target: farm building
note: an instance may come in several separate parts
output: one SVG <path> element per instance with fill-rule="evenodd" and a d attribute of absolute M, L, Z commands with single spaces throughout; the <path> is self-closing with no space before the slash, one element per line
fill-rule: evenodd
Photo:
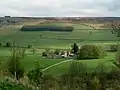
<path fill-rule="evenodd" d="M 21 31 L 59 31 L 68 32 L 72 32 L 74 28 L 71 26 L 23 26 L 21 29 Z"/>

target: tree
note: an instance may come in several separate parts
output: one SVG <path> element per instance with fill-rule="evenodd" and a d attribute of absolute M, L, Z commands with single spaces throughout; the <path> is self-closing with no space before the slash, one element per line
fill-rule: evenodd
<path fill-rule="evenodd" d="M 82 46 L 77 55 L 77 59 L 81 60 L 84 59 L 98 59 L 103 58 L 106 54 L 104 50 L 103 50 L 101 46 L 91 45 L 85 45 L 83 46 Z"/>
<path fill-rule="evenodd" d="M 32 48 L 32 50 L 33 56 L 36 52 L 36 49 L 34 48 Z"/>
<path fill-rule="evenodd" d="M 20 52 L 21 57 L 24 58 L 26 54 L 25 51 L 27 50 L 23 48 Z"/>
<path fill-rule="evenodd" d="M 118 37 L 120 37 L 120 24 L 114 23 L 112 25 L 111 23 L 112 32 L 111 30 L 112 34 L 114 34 Z"/>
<path fill-rule="evenodd" d="M 43 52 L 42 55 L 42 57 L 47 57 L 48 56 L 46 52 Z"/>
<path fill-rule="evenodd" d="M 17 82 L 13 82 L 13 81 L 9 79 L 5 79 L 4 81 L 4 79 L 0 81 L 0 90 L 32 90 L 30 88 L 21 84 L 17 84 Z"/>
<path fill-rule="evenodd" d="M 110 51 L 113 52 L 117 52 L 118 48 L 118 45 L 110 45 Z"/>
<path fill-rule="evenodd" d="M 1 43 L 3 42 L 0 42 L 0 46 L 1 48 L 3 44 Z"/>
<path fill-rule="evenodd" d="M 75 42 L 72 46 L 72 50 L 74 54 L 78 54 L 77 53 L 79 50 L 79 48 L 77 44 Z"/>
<path fill-rule="evenodd" d="M 32 47 L 32 45 L 28 45 L 28 49 Z"/>
<path fill-rule="evenodd" d="M 118 42 L 117 51 L 116 60 L 116 64 L 120 64 L 120 54 L 119 56 L 120 52 L 120 24 L 116 23 L 112 23 L 111 25 L 112 31 L 111 30 L 112 34 L 115 34 L 118 38 Z"/>
<path fill-rule="evenodd" d="M 24 69 L 21 65 L 20 63 L 21 55 L 19 54 L 20 50 L 18 48 L 14 47 L 10 50 L 12 50 L 10 60 L 9 58 L 8 67 L 8 71 L 16 78 L 14 79 L 18 79 L 17 80 L 24 76 Z"/>
<path fill-rule="evenodd" d="M 60 51 L 59 49 L 56 49 L 54 52 L 55 55 L 59 55 Z"/>
<path fill-rule="evenodd" d="M 6 47 L 11 47 L 11 43 L 10 42 L 6 42 Z"/>
<path fill-rule="evenodd" d="M 40 82 L 42 75 L 42 70 L 41 72 L 42 68 L 40 66 L 39 62 L 37 62 L 39 61 L 35 62 L 35 69 L 34 69 L 29 72 L 28 71 L 27 77 L 28 75 L 29 79 L 36 83 L 37 85 L 41 83 Z"/>
<path fill-rule="evenodd" d="M 111 25 L 112 31 L 111 30 L 112 34 L 113 34 L 117 36 L 118 38 L 118 50 L 116 51 L 119 51 L 120 47 L 119 43 L 120 39 L 120 24 L 116 23 L 112 23 Z"/>

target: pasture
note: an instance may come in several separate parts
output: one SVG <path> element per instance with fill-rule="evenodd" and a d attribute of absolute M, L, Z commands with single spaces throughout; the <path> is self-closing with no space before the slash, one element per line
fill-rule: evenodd
<path fill-rule="evenodd" d="M 57 63 L 59 63 L 66 60 L 70 60 L 68 59 L 54 59 L 44 58 L 39 54 L 31 55 L 33 54 L 26 54 L 26 55 L 23 59 L 19 60 L 21 61 L 21 64 L 24 68 L 26 72 L 30 71 L 31 70 L 35 67 L 35 63 L 38 62 L 39 62 L 40 66 L 44 69 L 48 67 Z M 80 62 L 86 65 L 87 71 L 87 72 L 91 72 L 95 70 L 100 65 L 104 65 L 105 67 L 103 68 L 107 71 L 111 70 L 112 67 L 117 67 L 114 65 L 115 59 L 115 53 L 111 52 L 108 52 L 106 57 L 102 59 L 98 59 L 86 60 L 80 60 L 79 63 Z M 48 69 L 43 72 L 46 73 L 46 72 L 51 74 L 55 76 L 57 76 L 67 73 L 68 71 L 69 65 L 70 67 L 71 62 L 77 62 L 75 61 L 79 62 L 77 61 L 79 60 L 71 60 L 71 61 L 60 64 Z M 2 59 L 2 66 L 1 64 L 0 69 L 2 69 L 3 70 L 7 68 L 7 61 L 8 63 L 10 53 L 6 53 L 9 51 L 2 50 L 4 51 L 3 53 L 1 49 L 0 53 L 1 51 L 0 56 L 1 54 L 0 59 L 1 61 Z"/>
<path fill-rule="evenodd" d="M 47 32 L 42 31 L 32 32 L 34 31 L 22 32 L 21 33 L 20 28 L 16 29 L 12 28 L 13 29 L 9 28 L 8 28 L 3 31 L 4 30 L 0 30 L 1 31 L 0 34 L 0 42 L 4 42 L 3 43 L 8 41 L 15 42 L 15 43 L 20 45 L 23 46 L 32 45 L 36 47 L 43 48 L 69 48 L 71 44 L 75 42 L 79 44 L 79 45 L 84 44 L 102 44 L 100 45 L 109 44 L 116 43 L 117 37 L 114 37 L 116 36 L 112 34 L 110 30 L 105 30 L 103 29 L 99 30 L 95 30 L 88 26 L 86 26 L 79 24 L 72 24 L 70 25 L 74 27 L 74 28 L 73 32 L 55 32 L 45 31 Z M 53 25 L 61 25 L 61 23 L 53 23 Z"/>
<path fill-rule="evenodd" d="M 35 47 L 35 48 L 42 49 L 35 55 L 29 54 L 30 51 L 28 50 L 27 54 L 24 59 L 21 60 L 21 62 L 24 67 L 26 72 L 34 68 L 35 61 L 39 61 L 40 65 L 44 68 L 48 67 L 49 66 L 60 62 L 65 60 L 67 59 L 46 59 L 42 57 L 41 56 L 42 51 L 47 48 L 56 49 L 69 49 L 74 42 L 76 42 L 80 47 L 80 45 L 89 44 L 96 44 L 101 45 L 104 49 L 108 49 L 109 45 L 118 43 L 117 42 L 117 38 L 116 36 L 112 34 L 110 30 L 106 30 L 102 29 L 100 30 L 96 30 L 88 26 L 85 26 L 81 24 L 77 23 L 78 24 L 72 23 L 52 23 L 52 25 L 69 25 L 74 27 L 74 30 L 71 32 L 52 32 L 48 31 L 44 32 L 45 31 L 38 31 L 34 32 L 32 31 L 26 32 L 22 32 L 21 33 L 20 28 L 10 28 L 0 29 L 0 42 L 5 43 L 8 41 L 13 42 L 20 46 L 24 46 L 31 45 Z M 115 53 L 113 53 L 107 52 L 107 56 L 105 58 L 96 60 L 97 59 L 89 60 L 80 60 L 79 62 L 85 63 L 87 68 L 87 71 L 90 72 L 94 70 L 99 64 L 103 64 L 106 66 L 107 70 L 111 68 L 116 66 L 112 63 L 115 61 Z M 68 62 L 61 64 L 51 68 L 45 71 L 50 73 L 53 75 L 61 75 L 68 72 L 68 68 L 71 62 Z M 3 62 L 1 66 L 1 69 L 5 69 L 6 68 L 6 64 L 5 64 L 9 59 L 10 53 L 8 48 L 0 48 L 0 59 Z"/>

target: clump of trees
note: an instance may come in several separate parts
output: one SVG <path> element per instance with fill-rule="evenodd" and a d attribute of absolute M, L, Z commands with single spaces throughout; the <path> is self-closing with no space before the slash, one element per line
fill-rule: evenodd
<path fill-rule="evenodd" d="M 71 26 L 54 26 L 47 25 L 43 26 L 23 26 L 21 29 L 21 31 L 59 31 L 68 32 L 72 32 L 74 28 Z"/>
<path fill-rule="evenodd" d="M 72 58 L 80 60 L 87 59 L 97 59 L 104 58 L 106 55 L 106 53 L 101 46 L 97 45 L 84 45 L 79 48 L 79 47 L 75 42 L 71 47 L 70 51 L 69 49 L 67 50 L 61 50 L 57 49 L 54 51 L 50 51 L 50 49 L 48 50 L 47 48 L 46 51 L 42 53 L 43 58 L 44 57 L 55 58 L 64 58 L 62 57 L 67 58 Z"/>
<path fill-rule="evenodd" d="M 102 47 L 94 45 L 85 45 L 81 47 L 77 55 L 77 59 L 98 59 L 103 58 L 106 54 L 104 50 L 103 51 Z"/>

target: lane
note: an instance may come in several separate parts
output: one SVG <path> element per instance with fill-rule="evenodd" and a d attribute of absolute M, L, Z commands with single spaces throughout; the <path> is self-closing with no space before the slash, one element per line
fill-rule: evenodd
<path fill-rule="evenodd" d="M 50 68 L 54 67 L 61 64 L 74 60 L 72 59 L 68 60 L 62 61 L 58 63 L 57 63 L 47 67 L 48 68 L 43 69 L 42 72 L 43 72 L 49 69 Z"/>

